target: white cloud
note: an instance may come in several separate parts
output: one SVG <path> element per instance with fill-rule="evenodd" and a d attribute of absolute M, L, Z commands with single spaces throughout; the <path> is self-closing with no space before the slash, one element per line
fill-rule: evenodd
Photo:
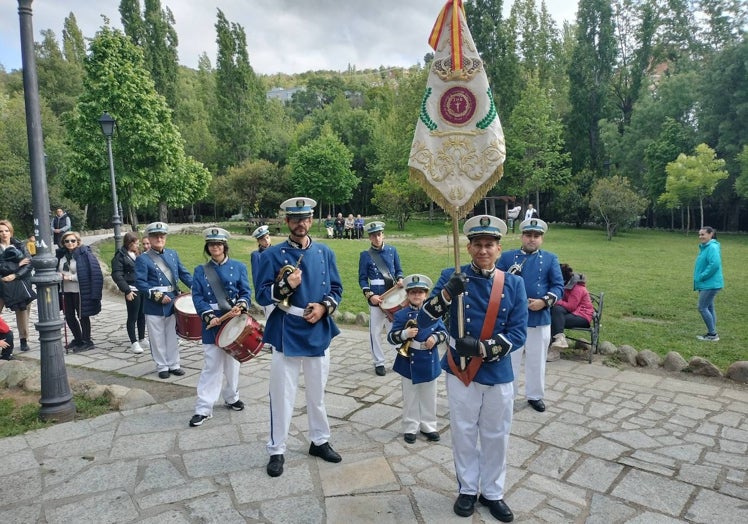
<path fill-rule="evenodd" d="M 431 28 L 445 0 L 161 0 L 162 6 L 172 10 L 179 39 L 178 50 L 181 64 L 196 68 L 199 55 L 205 52 L 213 64 L 216 56 L 215 25 L 218 7 L 222 10 L 228 20 L 241 25 L 246 32 L 250 62 L 257 73 L 268 74 L 279 72 L 294 73 L 320 69 L 345 70 L 349 64 L 359 70 L 384 66 L 409 66 L 422 61 L 424 55 L 430 51 L 427 41 Z M 85 37 L 91 38 L 103 24 L 102 15 L 106 16 L 113 27 L 120 27 L 119 0 L 37 0 L 32 3 L 34 36 L 39 41 L 41 30 L 52 29 L 60 41 L 65 17 L 72 11 Z M 4 0 L 0 9 L 0 63 L 8 70 L 20 68 L 21 63 L 18 8 L 16 0 Z M 547 0 L 548 9 L 557 20 L 574 19 L 575 3 L 568 0 Z"/>

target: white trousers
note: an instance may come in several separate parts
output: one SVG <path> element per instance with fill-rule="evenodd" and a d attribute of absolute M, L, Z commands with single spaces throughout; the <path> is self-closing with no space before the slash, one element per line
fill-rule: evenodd
<path fill-rule="evenodd" d="M 240 363 L 229 354 L 214 344 L 203 344 L 204 356 L 204 363 L 197 386 L 197 400 L 195 410 L 196 414 L 207 416 L 212 414 L 214 405 L 221 394 L 225 403 L 232 404 L 239 399 L 238 386 Z M 223 387 L 224 376 L 227 381 Z"/>
<path fill-rule="evenodd" d="M 447 373 L 446 386 L 449 405 L 453 455 L 459 493 L 473 495 L 480 493 L 489 500 L 503 499 L 506 473 L 506 459 L 512 419 L 513 401 L 512 383 L 506 383 L 489 386 L 472 382 L 466 387 L 456 376 Z"/>
<path fill-rule="evenodd" d="M 146 323 L 149 335 L 149 340 L 152 356 L 157 368 L 157 372 L 180 369 L 180 360 L 179 349 L 176 331 L 176 318 L 174 314 L 167 317 L 156 315 L 145 315 Z"/>
<path fill-rule="evenodd" d="M 270 437 L 266 446 L 269 455 L 282 454 L 286 452 L 286 443 L 290 426 L 298 384 L 299 373 L 303 368 L 309 435 L 309 440 L 319 446 L 330 439 L 330 428 L 324 402 L 324 393 L 329 371 L 329 350 L 321 357 L 286 357 L 284 353 L 277 351 L 273 348 L 272 354 L 270 378 Z"/>
<path fill-rule="evenodd" d="M 416 433 L 420 430 L 426 432 L 433 432 L 437 431 L 437 380 L 416 384 L 410 379 L 402 377 L 403 413 L 402 423 L 403 433 Z"/>
<path fill-rule="evenodd" d="M 388 320 L 384 311 L 379 306 L 370 306 L 370 343 L 374 366 L 385 366 L 385 357 L 382 346 L 382 333 L 389 333 L 392 323 Z M 390 349 L 395 349 L 391 345 Z"/>
<path fill-rule="evenodd" d="M 534 327 L 527 327 L 526 345 L 511 353 L 510 352 L 514 378 L 514 396 L 517 397 L 519 393 L 518 381 L 520 374 L 521 363 L 523 354 L 525 355 L 525 397 L 529 400 L 544 399 L 546 361 L 547 357 L 547 350 L 550 343 L 550 325 Z"/>

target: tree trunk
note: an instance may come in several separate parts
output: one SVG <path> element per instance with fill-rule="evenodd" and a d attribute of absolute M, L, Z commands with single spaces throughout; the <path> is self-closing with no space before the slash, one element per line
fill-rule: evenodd
<path fill-rule="evenodd" d="M 162 222 L 168 222 L 167 217 L 168 219 L 168 208 L 166 202 L 159 202 L 158 209 L 159 207 L 159 220 Z"/>

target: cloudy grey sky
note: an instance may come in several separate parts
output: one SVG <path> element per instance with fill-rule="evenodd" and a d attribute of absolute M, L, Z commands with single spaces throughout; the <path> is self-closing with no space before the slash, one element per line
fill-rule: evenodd
<path fill-rule="evenodd" d="M 162 7 L 168 6 L 174 14 L 179 40 L 179 62 L 195 69 L 200 55 L 205 51 L 214 65 L 216 56 L 215 27 L 217 8 L 221 9 L 229 21 L 240 24 L 246 32 L 250 62 L 256 72 L 263 74 L 292 73 L 323 69 L 343 71 L 351 64 L 358 70 L 383 66 L 410 66 L 422 61 L 424 55 L 430 51 L 427 42 L 430 30 L 445 0 L 161 0 Z M 39 42 L 41 30 L 52 29 L 60 42 L 65 17 L 72 11 L 85 37 L 91 38 L 103 24 L 103 16 L 110 20 L 110 25 L 120 28 L 119 0 L 34 0 L 32 4 L 34 37 Z M 0 62 L 8 72 L 21 67 L 18 7 L 17 0 L 0 0 Z M 577 2 L 573 0 L 546 0 L 549 11 L 561 27 L 563 20 L 574 21 Z M 505 0 L 507 14 L 513 0 Z"/>

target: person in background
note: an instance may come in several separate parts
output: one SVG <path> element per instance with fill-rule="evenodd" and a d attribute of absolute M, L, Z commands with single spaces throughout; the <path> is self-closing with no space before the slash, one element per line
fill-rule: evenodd
<path fill-rule="evenodd" d="M 520 214 L 522 207 L 518 205 L 509 210 L 507 213 L 507 217 L 509 222 L 508 227 L 511 228 L 513 234 L 515 231 L 515 226 Z"/>
<path fill-rule="evenodd" d="M 197 386 L 197 398 L 195 413 L 188 423 L 190 427 L 199 426 L 212 417 L 215 402 L 222 396 L 226 408 L 235 411 L 242 411 L 245 407 L 244 401 L 240 400 L 238 390 L 240 363 L 215 343 L 221 323 L 247 312 L 250 306 L 251 294 L 246 266 L 238 260 L 229 258 L 229 233 L 225 229 L 213 227 L 205 230 L 203 234 L 205 240 L 204 253 L 209 258 L 206 264 L 196 267 L 193 274 L 192 297 L 195 310 L 202 320 L 201 326 L 204 362 Z"/>
<path fill-rule="evenodd" d="M 366 229 L 371 243 L 370 249 L 360 252 L 358 277 L 360 287 L 370 307 L 370 320 L 369 324 L 370 338 L 370 346 L 376 376 L 386 376 L 385 357 L 382 347 L 381 336 L 383 331 L 389 333 L 391 326 L 391 321 L 380 307 L 383 294 L 395 286 L 402 288 L 404 275 L 396 247 L 384 244 L 384 232 L 385 224 L 379 221 L 369 222 Z"/>
<path fill-rule="evenodd" d="M 144 307 L 152 356 L 160 379 L 168 379 L 170 375 L 183 376 L 186 372 L 181 369 L 179 349 L 176 331 L 176 319 L 174 313 L 174 302 L 179 293 L 179 281 L 192 288 L 192 276 L 182 263 L 176 251 L 166 248 L 166 236 L 168 232 L 168 224 L 161 222 L 154 222 L 146 226 L 145 233 L 150 241 L 150 249 L 142 255 L 136 258 L 135 268 L 136 274 L 136 287 L 145 300 Z"/>
<path fill-rule="evenodd" d="M 346 239 L 354 239 L 354 234 L 355 220 L 353 214 L 349 214 L 344 221 L 344 235 Z"/>
<path fill-rule="evenodd" d="M 32 274 L 31 258 L 23 242 L 14 237 L 14 229 L 12 223 L 7 220 L 0 220 L 0 313 L 5 306 L 15 312 L 17 328 L 19 332 L 20 344 L 20 350 L 23 352 L 31 350 L 28 344 L 29 330 L 29 313 L 28 306 L 36 297 L 30 281 Z"/>
<path fill-rule="evenodd" d="M 71 230 L 72 226 L 71 219 L 61 208 L 57 208 L 51 224 L 53 236 L 53 243 L 59 248 L 65 247 L 60 244 L 62 235 Z"/>
<path fill-rule="evenodd" d="M 715 342 L 720 340 L 716 330 L 716 314 L 714 306 L 715 297 L 724 286 L 721 256 L 721 247 L 716 238 L 717 234 L 715 229 L 709 226 L 704 226 L 699 231 L 699 252 L 695 262 L 694 271 L 694 290 L 698 292 L 698 309 L 707 328 L 707 334 L 697 336 L 698 340 Z"/>
<path fill-rule="evenodd" d="M 261 264 L 261 256 L 264 251 L 271 246 L 272 241 L 269 233 L 269 229 L 267 225 L 261 225 L 253 231 L 252 235 L 257 241 L 258 249 L 252 252 L 250 256 L 252 278 L 252 282 L 256 290 L 259 283 L 258 281 Z M 273 304 L 262 307 L 265 319 L 269 318 L 269 317 L 275 307 Z"/>
<path fill-rule="evenodd" d="M 504 252 L 498 260 L 497 267 L 503 271 L 520 276 L 524 280 L 529 312 L 526 344 L 512 353 L 511 358 L 514 376 L 514 392 L 517 396 L 519 388 L 518 382 L 523 356 L 525 356 L 525 395 L 530 406 L 538 412 L 543 412 L 546 408 L 544 401 L 545 379 L 545 370 L 551 330 L 551 309 L 563 292 L 563 280 L 557 255 L 541 249 L 548 226 L 542 219 L 533 218 L 524 220 L 520 225 L 522 248 Z"/>
<path fill-rule="evenodd" d="M 564 333 L 564 328 L 589 328 L 594 314 L 594 308 L 588 291 L 586 287 L 586 279 L 583 274 L 574 272 L 572 267 L 567 264 L 560 264 L 564 284 L 563 297 L 555 303 L 551 310 L 551 342 L 546 361 L 551 362 L 560 360 L 560 350 L 568 348 L 569 346 Z"/>
<path fill-rule="evenodd" d="M 287 240 L 271 247 L 263 253 L 256 298 L 260 305 L 276 304 L 276 308 L 266 322 L 263 341 L 271 347 L 272 355 L 269 385 L 270 393 L 270 435 L 266 447 L 270 458 L 265 471 L 270 477 L 278 477 L 283 473 L 284 457 L 294 406 L 300 371 L 304 372 L 309 441 L 309 455 L 321 458 L 327 462 L 338 463 L 343 459 L 329 444 L 330 427 L 325 406 L 324 395 L 329 372 L 330 357 L 329 348 L 331 340 L 341 332 L 332 317 L 342 297 L 343 289 L 334 251 L 323 243 L 313 241 L 309 235 L 316 200 L 304 197 L 296 197 L 284 201 L 281 205 L 290 234 Z"/>
<path fill-rule="evenodd" d="M 151 248 L 150 240 L 148 236 L 144 236 L 141 240 L 142 248 L 142 252 L 145 253 Z"/>
<path fill-rule="evenodd" d="M 13 332 L 6 322 L 0 316 L 0 360 L 12 360 L 15 358 L 12 353 L 14 348 L 13 339 Z"/>
<path fill-rule="evenodd" d="M 402 385 L 403 407 L 402 424 L 405 442 L 410 444 L 415 443 L 418 430 L 429 442 L 436 442 L 441 439 L 437 429 L 437 379 L 441 372 L 439 361 L 438 345 L 447 341 L 447 331 L 441 319 L 427 328 L 421 330 L 417 326 L 417 315 L 433 284 L 427 276 L 415 274 L 405 277 L 403 281 L 408 296 L 408 306 L 395 313 L 391 329 L 388 334 L 388 341 L 394 345 L 406 346 L 407 350 L 398 350 L 394 363 L 393 370 L 402 376 Z"/>
<path fill-rule="evenodd" d="M 32 236 L 29 236 L 26 242 L 26 247 L 28 252 L 32 257 L 36 255 L 36 239 L 34 235 L 30 235 Z"/>
<path fill-rule="evenodd" d="M 329 213 L 324 222 L 324 226 L 326 230 L 327 238 L 329 239 L 333 239 L 335 234 L 335 221 Z"/>
<path fill-rule="evenodd" d="M 342 213 L 338 213 L 334 221 L 335 233 L 335 238 L 342 239 L 344 232 L 345 220 L 342 215 Z"/>
<path fill-rule="evenodd" d="M 539 216 L 538 211 L 534 208 L 533 204 L 528 204 L 527 211 L 526 209 L 525 216 L 525 220 L 528 220 L 532 218 L 538 218 Z"/>
<path fill-rule="evenodd" d="M 358 214 L 354 220 L 354 237 L 357 239 L 361 239 L 363 236 L 364 226 L 365 222 L 361 214 Z"/>
<path fill-rule="evenodd" d="M 123 237 L 123 246 L 116 251 L 111 262 L 111 277 L 120 291 L 124 294 L 127 311 L 126 327 L 130 343 L 130 349 L 135 354 L 143 354 L 142 345 L 145 341 L 145 320 L 143 295 L 139 293 L 135 285 L 136 278 L 135 273 L 135 260 L 140 254 L 138 233 L 128 232 Z"/>
<path fill-rule="evenodd" d="M 501 253 L 500 240 L 508 229 L 504 221 L 489 215 L 477 215 L 465 221 L 463 232 L 468 239 L 467 250 L 472 262 L 461 267 L 457 273 L 453 267 L 443 270 L 435 287 L 418 314 L 418 329 L 427 328 L 449 313 L 449 343 L 440 365 L 445 371 L 453 454 L 459 494 L 453 506 L 454 513 L 465 518 L 473 514 L 476 500 L 488 508 L 492 516 L 503 522 L 512 522 L 514 515 L 504 500 L 507 468 L 507 453 L 513 414 L 513 373 L 510 354 L 525 344 L 528 314 L 527 297 L 522 279 L 497 268 L 496 263 Z"/>
<path fill-rule="evenodd" d="M 58 249 L 56 253 L 58 261 L 57 269 L 62 279 L 61 288 L 63 299 L 63 309 L 66 322 L 74 337 L 66 349 L 71 349 L 75 352 L 83 352 L 94 348 L 90 318 L 98 314 L 101 310 L 101 305 L 103 286 L 103 274 L 98 260 L 88 246 L 82 244 L 80 235 L 72 230 L 63 234 L 60 241 L 64 247 Z"/>

